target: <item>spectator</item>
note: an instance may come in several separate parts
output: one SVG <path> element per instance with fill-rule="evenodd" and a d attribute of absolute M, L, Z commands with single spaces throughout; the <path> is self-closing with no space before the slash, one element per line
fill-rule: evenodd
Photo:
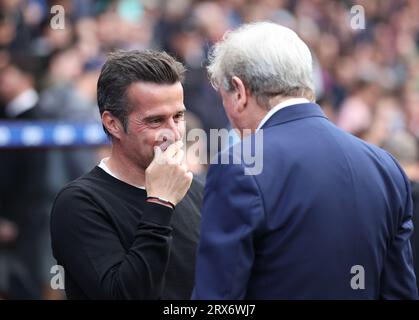
<path fill-rule="evenodd" d="M 411 182 L 413 203 L 413 219 L 414 229 L 411 241 L 414 263 L 415 270 L 418 288 L 419 288 L 419 212 L 419 167 L 418 163 L 419 159 L 419 151 L 417 138 L 405 131 L 399 131 L 390 137 L 385 142 L 383 147 L 393 155 L 399 161 Z"/>
<path fill-rule="evenodd" d="M 11 223 L 5 224 L 8 230 L 9 238 L 6 246 L 2 251 L 11 257 L 8 261 L 13 265 L 19 265 L 18 279 L 15 279 L 16 274 L 10 274 L 10 282 L 8 297 L 13 298 L 33 298 L 38 299 L 42 297 L 42 293 L 49 281 L 45 277 L 47 268 L 48 254 L 50 247 L 47 239 L 48 223 L 49 193 L 46 174 L 46 154 L 43 150 L 28 149 L 26 150 L 1 150 L 0 155 L 0 217 L 7 219 Z M 39 97 L 34 87 L 33 79 L 24 61 L 13 59 L 9 64 L 0 70 L 0 99 L 4 104 L 3 111 L 6 119 L 10 121 L 25 120 L 36 120 L 41 118 L 41 112 L 38 105 Z M 6 269 L 13 272 L 14 268 L 10 267 Z"/>

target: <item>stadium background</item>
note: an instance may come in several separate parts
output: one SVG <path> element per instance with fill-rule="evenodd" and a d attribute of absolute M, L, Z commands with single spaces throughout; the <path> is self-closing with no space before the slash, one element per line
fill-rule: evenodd
<path fill-rule="evenodd" d="M 414 181 L 419 181 L 418 150 L 419 122 L 419 0 L 368 0 L 360 1 L 310 0 L 229 0 L 225 1 L 163 0 L 73 0 L 0 0 L 0 298 L 64 299 L 63 291 L 50 289 L 51 268 L 55 263 L 51 255 L 48 226 L 49 212 L 54 196 L 63 185 L 91 169 L 109 150 L 102 132 L 96 102 L 96 82 L 107 52 L 117 49 L 162 49 L 174 55 L 186 65 L 188 71 L 185 84 L 185 104 L 188 109 L 187 122 L 189 128 L 229 128 L 220 99 L 209 83 L 205 69 L 208 50 L 228 30 L 248 22 L 270 20 L 289 27 L 296 31 L 311 48 L 314 60 L 315 80 L 317 100 L 331 120 L 342 128 L 367 141 L 387 149 L 398 158 L 412 182 L 414 200 L 419 199 L 419 189 Z M 35 103 L 38 111 L 27 123 L 11 111 L 10 104 L 29 103 Z M 65 11 L 65 29 L 53 29 L 50 24 L 54 16 L 50 11 L 53 5 L 61 5 Z M 365 13 L 365 28 L 353 28 L 351 7 L 361 5 Z M 205 177 L 206 166 L 191 163 L 196 174 Z M 26 92 L 26 102 L 15 99 Z"/>

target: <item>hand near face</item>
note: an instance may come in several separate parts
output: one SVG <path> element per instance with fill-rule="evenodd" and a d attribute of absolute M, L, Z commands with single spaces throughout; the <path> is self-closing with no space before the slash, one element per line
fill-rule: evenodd
<path fill-rule="evenodd" d="M 146 188 L 148 197 L 159 197 L 167 200 L 171 202 L 175 205 L 181 201 L 190 187 L 193 177 L 192 173 L 188 170 L 186 165 L 182 162 L 184 157 L 184 152 L 182 149 L 183 144 L 182 141 L 177 141 L 169 146 L 165 151 L 162 151 L 160 147 L 154 147 L 155 152 L 154 159 L 145 171 Z"/>

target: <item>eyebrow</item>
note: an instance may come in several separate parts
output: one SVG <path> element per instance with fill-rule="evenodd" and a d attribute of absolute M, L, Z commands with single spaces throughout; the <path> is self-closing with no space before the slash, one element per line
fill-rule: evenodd
<path fill-rule="evenodd" d="M 143 117 L 143 121 L 148 121 L 160 118 L 163 118 L 164 119 L 168 117 L 169 116 L 158 114 L 154 115 L 151 115 L 144 118 Z M 175 115 L 180 113 L 184 113 L 186 112 L 186 108 L 182 108 L 184 109 L 177 111 L 177 112 L 173 114 Z"/>

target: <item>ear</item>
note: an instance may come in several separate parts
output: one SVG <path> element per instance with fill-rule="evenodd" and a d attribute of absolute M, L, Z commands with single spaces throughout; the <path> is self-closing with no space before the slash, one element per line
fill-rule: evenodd
<path fill-rule="evenodd" d="M 105 127 L 112 136 L 118 139 L 120 139 L 124 131 L 122 124 L 117 118 L 108 111 L 104 111 L 102 114 L 102 118 L 101 116 L 103 126 Z"/>
<path fill-rule="evenodd" d="M 234 97 L 235 101 L 236 111 L 240 113 L 244 111 L 247 105 L 248 100 L 247 91 L 245 86 L 243 82 L 239 77 L 233 75 L 232 79 L 232 83 L 234 90 Z"/>

